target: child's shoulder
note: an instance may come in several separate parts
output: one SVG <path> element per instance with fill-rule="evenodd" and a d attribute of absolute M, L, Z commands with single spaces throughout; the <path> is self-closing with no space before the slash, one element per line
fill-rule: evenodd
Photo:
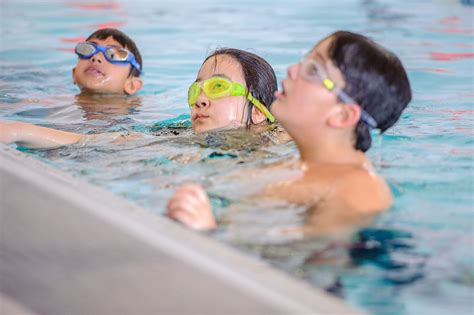
<path fill-rule="evenodd" d="M 380 212 L 390 207 L 392 200 L 392 195 L 389 187 L 385 180 L 375 172 L 369 163 L 366 167 L 355 168 L 349 172 L 346 172 L 342 178 L 340 179 L 338 187 L 334 193 L 336 198 L 337 198 L 349 208 L 358 211 L 366 213 L 371 213 Z"/>

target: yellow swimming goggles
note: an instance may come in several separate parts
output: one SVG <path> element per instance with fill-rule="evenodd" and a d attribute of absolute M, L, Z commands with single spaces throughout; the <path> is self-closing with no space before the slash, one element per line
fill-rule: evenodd
<path fill-rule="evenodd" d="M 244 86 L 238 83 L 230 81 L 221 77 L 213 77 L 206 80 L 198 82 L 194 82 L 190 87 L 188 93 L 188 103 L 191 108 L 194 106 L 196 101 L 202 90 L 211 99 L 215 99 L 230 96 L 246 96 L 247 99 L 264 114 L 269 121 L 273 123 L 276 119 L 263 104 L 249 93 Z"/>

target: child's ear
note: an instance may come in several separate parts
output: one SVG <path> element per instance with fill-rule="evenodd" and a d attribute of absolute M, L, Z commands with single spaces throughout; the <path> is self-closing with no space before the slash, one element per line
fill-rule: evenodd
<path fill-rule="evenodd" d="M 125 94 L 132 95 L 136 93 L 142 88 L 143 82 L 140 78 L 132 76 L 133 77 L 128 78 L 126 81 L 123 89 Z"/>
<path fill-rule="evenodd" d="M 76 68 L 74 67 L 72 70 L 72 74 L 73 84 L 75 84 L 76 86 L 75 75 Z"/>
<path fill-rule="evenodd" d="M 329 126 L 337 128 L 344 128 L 351 127 L 355 126 L 358 122 L 360 118 L 361 114 L 361 110 L 359 105 L 355 104 L 340 104 L 332 109 L 328 119 Z"/>
<path fill-rule="evenodd" d="M 266 120 L 266 116 L 257 108 L 254 105 L 252 108 L 251 115 L 251 119 L 253 124 L 258 124 Z"/>

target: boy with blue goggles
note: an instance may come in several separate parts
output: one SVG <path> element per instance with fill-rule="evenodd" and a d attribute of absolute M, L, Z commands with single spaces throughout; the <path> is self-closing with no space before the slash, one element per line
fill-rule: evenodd
<path fill-rule="evenodd" d="M 75 52 L 79 57 L 77 63 L 72 72 L 74 82 L 81 90 L 81 92 L 91 94 L 123 94 L 130 95 L 134 94 L 140 90 L 143 83 L 140 77 L 143 69 L 141 55 L 136 45 L 132 39 L 118 29 L 101 29 L 94 32 L 83 42 L 78 43 L 75 48 Z"/>

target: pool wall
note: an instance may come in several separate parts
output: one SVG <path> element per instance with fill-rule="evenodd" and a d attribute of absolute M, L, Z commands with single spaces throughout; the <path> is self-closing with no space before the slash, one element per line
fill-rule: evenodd
<path fill-rule="evenodd" d="M 137 206 L 118 196 L 52 168 L 33 157 L 9 147 L 0 145 L 0 281 L 0 313 L 53 314 L 363 314 L 322 291 L 272 268 L 265 263 L 244 255 L 210 238 L 188 230 L 176 223 Z"/>

